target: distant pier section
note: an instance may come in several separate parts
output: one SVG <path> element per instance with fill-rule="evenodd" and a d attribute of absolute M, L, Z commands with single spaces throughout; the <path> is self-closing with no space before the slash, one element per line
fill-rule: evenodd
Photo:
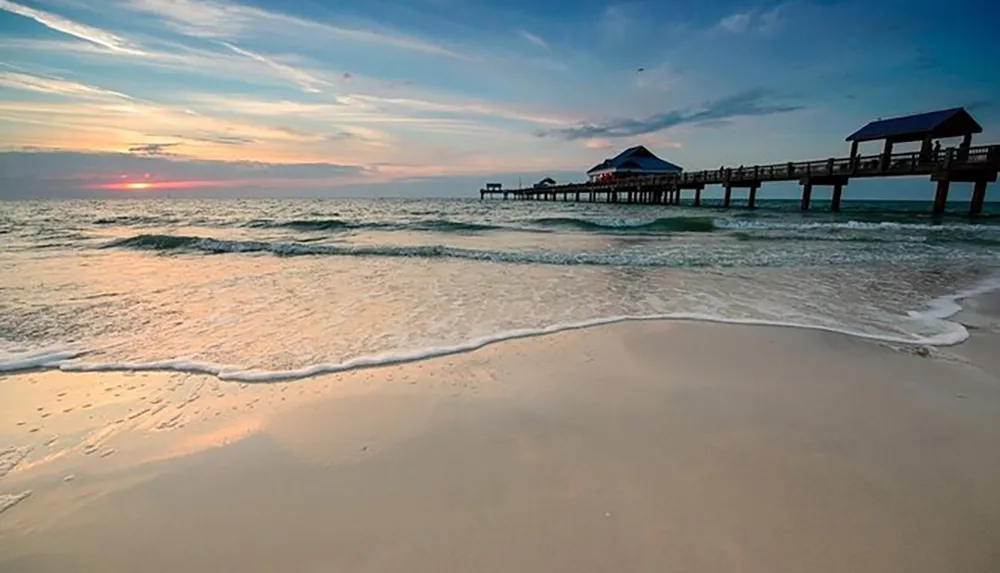
<path fill-rule="evenodd" d="M 846 138 L 851 145 L 849 156 L 812 161 L 733 167 L 687 172 L 677 166 L 661 159 L 642 146 L 633 147 L 589 170 L 587 183 L 558 184 L 547 178 L 529 188 L 507 189 L 496 183 L 488 183 L 480 192 L 481 199 L 492 197 L 519 200 L 552 201 L 573 201 L 665 205 L 680 205 L 683 191 L 691 192 L 693 206 L 701 206 L 701 195 L 706 185 L 721 185 L 724 189 L 722 207 L 731 207 L 733 189 L 746 189 L 746 206 L 755 209 L 758 191 L 764 182 L 798 181 L 802 188 L 800 207 L 809 210 L 814 186 L 831 187 L 830 209 L 839 212 L 844 188 L 853 178 L 875 178 L 926 175 L 937 185 L 932 211 L 936 215 L 944 214 L 951 182 L 973 183 L 969 212 L 974 217 L 982 212 L 988 183 L 996 182 L 1000 164 L 1000 145 L 972 145 L 972 136 L 982 132 L 982 128 L 964 108 L 952 109 L 871 122 Z M 872 155 L 859 155 L 859 143 L 882 142 L 882 152 Z M 918 151 L 894 152 L 894 146 L 907 143 L 920 143 Z M 961 138 L 959 145 L 942 149 L 939 140 Z"/>

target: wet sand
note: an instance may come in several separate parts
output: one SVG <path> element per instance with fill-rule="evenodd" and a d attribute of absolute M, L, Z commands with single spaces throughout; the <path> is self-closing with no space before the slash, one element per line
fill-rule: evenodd
<path fill-rule="evenodd" d="M 622 324 L 503 343 L 464 355 L 281 384 L 241 385 L 191 375 L 29 373 L 0 379 L 0 450 L 10 449 L 8 474 L 0 479 L 0 494 L 27 495 L 0 513 L 0 571 L 45 572 L 499 571 L 856 572 L 1000 571 L 1000 439 L 999 298 L 984 297 L 959 317 L 972 326 L 972 340 L 958 347 L 931 350 L 930 355 L 832 334 L 787 329 L 682 323 Z"/>

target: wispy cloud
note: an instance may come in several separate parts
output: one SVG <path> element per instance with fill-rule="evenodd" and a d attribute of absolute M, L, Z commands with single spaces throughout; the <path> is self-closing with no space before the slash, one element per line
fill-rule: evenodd
<path fill-rule="evenodd" d="M 128 148 L 128 152 L 138 155 L 150 157 L 161 156 L 173 156 L 178 155 L 169 150 L 182 144 L 178 142 L 170 143 L 151 143 L 132 146 Z"/>
<path fill-rule="evenodd" d="M 112 51 L 125 54 L 138 55 L 142 53 L 133 43 L 123 37 L 101 29 L 75 22 L 61 16 L 33 8 L 8 0 L 0 0 L 0 10 L 5 11 L 31 19 L 53 30 L 84 40 Z"/>
<path fill-rule="evenodd" d="M 550 46 L 544 39 L 537 35 L 532 33 L 525 30 L 520 30 L 519 35 L 528 42 L 546 51 L 550 51 Z"/>
<path fill-rule="evenodd" d="M 226 78 L 256 85 L 284 85 L 290 80 L 307 92 L 313 93 L 320 88 L 333 84 L 335 80 L 344 81 L 342 74 L 333 74 L 332 78 L 322 77 L 332 75 L 322 70 L 307 70 L 280 62 L 270 57 L 223 42 L 217 43 L 219 49 L 215 51 L 161 40 L 151 41 L 143 49 L 142 58 L 129 58 L 129 64 L 158 70 L 210 77 L 214 79 Z M 0 50 L 15 50 L 24 53 L 56 54 L 63 59 L 94 61 L 121 58 L 121 54 L 110 51 L 102 47 L 74 40 L 46 40 L 15 38 L 0 38 Z"/>
<path fill-rule="evenodd" d="M 338 100 L 345 103 L 354 103 L 369 107 L 373 111 L 379 111 L 386 108 L 400 108 L 419 111 L 474 115 L 540 124 L 564 124 L 568 121 L 566 116 L 552 115 L 516 109 L 506 106 L 482 102 L 457 102 L 444 99 L 429 100 L 400 97 L 385 97 L 356 94 Z"/>
<path fill-rule="evenodd" d="M 255 52 L 244 49 L 227 42 L 222 44 L 237 54 L 244 56 L 267 66 L 290 79 L 300 86 L 305 91 L 311 93 L 319 93 L 322 91 L 318 86 L 328 85 L 327 83 L 314 77 L 308 73 Z"/>
<path fill-rule="evenodd" d="M 18 72 L 0 72 L 0 87 L 24 91 L 64 96 L 70 96 L 91 99 L 117 99 L 132 100 L 130 96 L 118 92 L 55 77 L 47 77 Z"/>
<path fill-rule="evenodd" d="M 749 25 L 753 14 L 752 12 L 746 12 L 742 13 L 735 13 L 725 17 L 718 22 L 717 26 L 719 29 L 734 33 L 740 33 L 745 31 Z"/>
<path fill-rule="evenodd" d="M 233 146 L 246 145 L 255 143 L 259 141 L 253 138 L 240 135 L 214 134 L 208 132 L 204 133 L 194 132 L 195 133 L 178 134 L 174 134 L 173 137 L 189 141 L 212 143 L 222 145 Z"/>
<path fill-rule="evenodd" d="M 437 56 L 464 60 L 472 59 L 469 55 L 453 50 L 435 42 L 389 29 L 340 26 L 318 21 L 308 20 L 287 14 L 231 2 L 211 0 L 132 0 L 122 4 L 123 8 L 156 16 L 164 21 L 176 31 L 189 36 L 230 40 L 250 36 L 272 36 L 278 32 L 299 38 L 336 38 L 363 43 L 374 44 Z"/>
<path fill-rule="evenodd" d="M 723 18 L 716 24 L 715 28 L 722 31 L 735 34 L 747 32 L 757 32 L 766 34 L 776 30 L 783 20 L 791 4 L 787 3 L 778 5 L 768 10 L 753 9 L 745 12 L 739 12 L 731 14 Z"/>
<path fill-rule="evenodd" d="M 570 140 L 602 138 L 628 137 L 662 131 L 685 124 L 701 124 L 724 121 L 740 117 L 769 115 L 803 109 L 800 105 L 769 103 L 772 94 L 763 89 L 754 89 L 716 100 L 707 102 L 696 108 L 674 110 L 639 119 L 616 119 L 599 123 L 590 123 L 574 127 L 554 129 L 540 132 L 539 136 L 551 136 Z"/>

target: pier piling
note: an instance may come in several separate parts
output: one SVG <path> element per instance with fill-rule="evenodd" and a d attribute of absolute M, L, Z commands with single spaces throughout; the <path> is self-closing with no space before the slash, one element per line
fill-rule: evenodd
<path fill-rule="evenodd" d="M 809 209 L 811 197 L 812 187 L 812 181 L 808 181 L 803 184 L 802 195 L 800 204 L 800 208 L 802 211 L 806 211 Z"/>
<path fill-rule="evenodd" d="M 942 179 L 937 182 L 936 192 L 932 211 L 933 215 L 939 215 L 944 214 L 949 190 L 950 181 L 946 179 Z"/>
<path fill-rule="evenodd" d="M 975 216 L 981 214 L 985 197 L 986 189 L 988 181 L 983 180 L 975 181 L 970 206 L 970 215 Z"/>
<path fill-rule="evenodd" d="M 839 183 L 834 184 L 832 196 L 831 201 L 831 210 L 834 212 L 839 212 L 840 210 L 842 194 L 843 184 Z"/>

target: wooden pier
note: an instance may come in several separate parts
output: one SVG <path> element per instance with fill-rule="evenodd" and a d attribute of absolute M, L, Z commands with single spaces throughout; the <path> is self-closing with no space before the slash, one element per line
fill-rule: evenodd
<path fill-rule="evenodd" d="M 969 210 L 970 215 L 981 214 L 988 183 L 995 182 L 1000 171 L 1000 145 L 971 146 L 971 135 L 982 130 L 963 109 L 958 109 L 889 120 L 872 122 L 848 138 L 852 143 L 851 156 L 818 160 L 688 172 L 621 177 L 609 181 L 536 186 L 522 189 L 505 189 L 495 183 L 480 190 L 481 199 L 500 196 L 504 199 L 546 201 L 577 201 L 661 205 L 680 205 L 683 191 L 691 192 L 693 206 L 701 206 L 701 195 L 706 185 L 721 185 L 724 189 L 722 207 L 732 206 L 732 189 L 747 189 L 746 206 L 755 209 L 758 191 L 765 182 L 798 181 L 802 187 L 800 207 L 808 211 L 812 200 L 812 189 L 818 186 L 831 187 L 831 211 L 839 211 L 844 189 L 851 179 L 895 177 L 924 175 L 937 184 L 932 213 L 938 215 L 944 212 L 951 182 L 970 182 L 974 184 Z M 883 153 L 865 156 L 857 154 L 858 142 L 884 140 Z M 931 140 L 947 137 L 964 137 L 961 146 L 944 150 L 932 148 Z M 922 141 L 920 151 L 897 153 L 891 151 L 894 143 Z"/>

